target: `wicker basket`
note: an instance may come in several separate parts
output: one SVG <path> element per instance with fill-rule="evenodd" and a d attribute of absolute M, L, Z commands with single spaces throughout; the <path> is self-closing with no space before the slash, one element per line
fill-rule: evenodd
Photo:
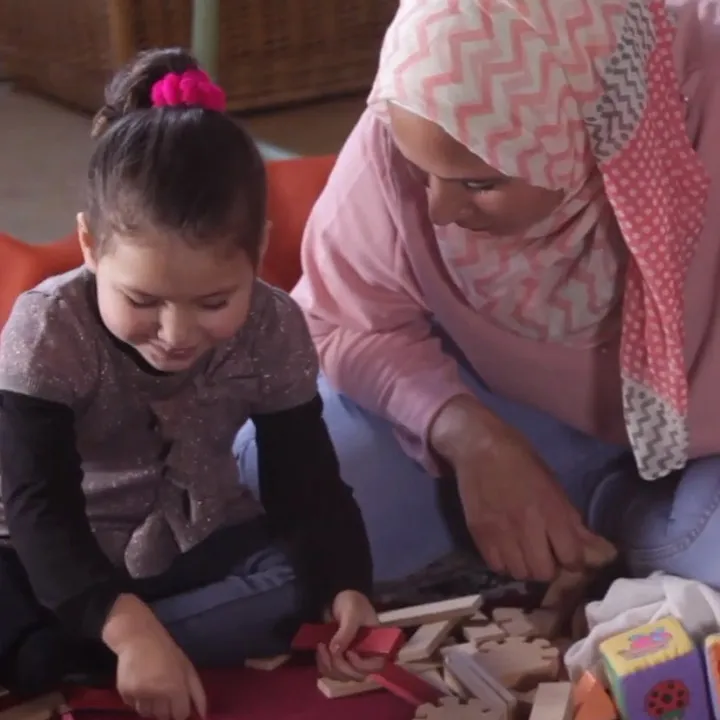
<path fill-rule="evenodd" d="M 238 111 L 265 108 L 368 90 L 375 71 L 382 37 L 396 9 L 398 0 L 220 0 L 219 81 L 227 91 L 230 110 Z M 22 88 L 43 94 L 90 112 L 101 106 L 104 84 L 116 67 L 142 48 L 190 44 L 192 7 L 191 0 L 0 0 L 0 47 L 4 47 L 9 73 Z"/>

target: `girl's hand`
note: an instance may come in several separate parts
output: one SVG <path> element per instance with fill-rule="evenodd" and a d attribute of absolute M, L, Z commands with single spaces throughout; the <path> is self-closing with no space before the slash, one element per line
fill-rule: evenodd
<path fill-rule="evenodd" d="M 376 626 L 379 622 L 374 608 L 366 596 L 356 591 L 348 590 L 339 593 L 334 599 L 331 610 L 332 619 L 339 625 L 338 629 L 329 646 L 319 645 L 317 653 L 317 664 L 321 675 L 329 678 L 343 681 L 362 680 L 369 674 L 381 670 L 384 664 L 383 658 L 363 658 L 348 649 L 360 628 L 366 626 Z"/>
<path fill-rule="evenodd" d="M 201 682 L 192 664 L 148 606 L 134 595 L 121 595 L 112 607 L 102 633 L 103 640 L 117 656 L 117 689 L 122 699 L 142 717 L 160 720 L 187 720 L 193 714 L 205 719 L 206 713 L 206 696 Z"/>
<path fill-rule="evenodd" d="M 134 637 L 121 647 L 118 654 L 117 689 L 124 701 L 142 717 L 158 720 L 187 720 L 193 715 L 204 718 L 206 713 L 206 702 L 204 690 L 195 669 L 187 657 L 165 632 Z"/>

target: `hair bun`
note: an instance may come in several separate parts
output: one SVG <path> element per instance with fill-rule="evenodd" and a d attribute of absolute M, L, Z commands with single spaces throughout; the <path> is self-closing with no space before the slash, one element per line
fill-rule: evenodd
<path fill-rule="evenodd" d="M 91 132 L 93 137 L 99 137 L 116 121 L 133 111 L 150 108 L 154 105 L 151 95 L 153 85 L 169 73 L 183 73 L 189 70 L 199 70 L 198 62 L 189 51 L 178 47 L 155 49 L 140 53 L 135 59 L 116 74 L 107 86 L 105 92 L 105 103 L 94 119 Z"/>

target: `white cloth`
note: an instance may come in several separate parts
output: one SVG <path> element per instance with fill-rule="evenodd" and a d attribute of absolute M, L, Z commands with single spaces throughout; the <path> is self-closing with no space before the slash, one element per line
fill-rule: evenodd
<path fill-rule="evenodd" d="M 677 618 L 697 643 L 720 628 L 720 594 L 702 583 L 660 573 L 656 573 L 646 578 L 638 579 L 620 579 L 614 582 L 603 600 L 588 604 L 586 611 L 589 629 L 589 635 L 569 648 L 564 658 L 571 677 L 574 681 L 586 670 L 590 670 L 599 677 L 604 678 L 598 647 L 604 639 L 666 616 L 671 615 Z"/>

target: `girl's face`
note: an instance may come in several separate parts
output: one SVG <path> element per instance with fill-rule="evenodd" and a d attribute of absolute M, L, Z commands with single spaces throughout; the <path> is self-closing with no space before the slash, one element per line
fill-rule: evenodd
<path fill-rule="evenodd" d="M 121 341 L 131 346 L 153 367 L 162 372 L 178 372 L 188 369 L 213 347 L 234 336 L 246 321 L 250 306 L 255 270 L 244 251 L 239 250 L 230 254 L 213 249 L 194 249 L 175 239 L 158 236 L 141 243 L 117 237 L 110 239 L 107 250 L 96 260 L 81 220 L 80 235 L 86 263 L 96 274 L 99 312 L 108 330 Z"/>
<path fill-rule="evenodd" d="M 521 234 L 551 214 L 562 201 L 563 193 L 533 186 L 520 179 L 506 176 L 498 172 L 449 135 L 439 126 L 400 107 L 390 104 L 390 117 L 393 135 L 397 147 L 407 160 L 419 169 L 427 179 L 429 215 L 435 225 L 455 224 L 470 230 L 501 236 Z"/>

